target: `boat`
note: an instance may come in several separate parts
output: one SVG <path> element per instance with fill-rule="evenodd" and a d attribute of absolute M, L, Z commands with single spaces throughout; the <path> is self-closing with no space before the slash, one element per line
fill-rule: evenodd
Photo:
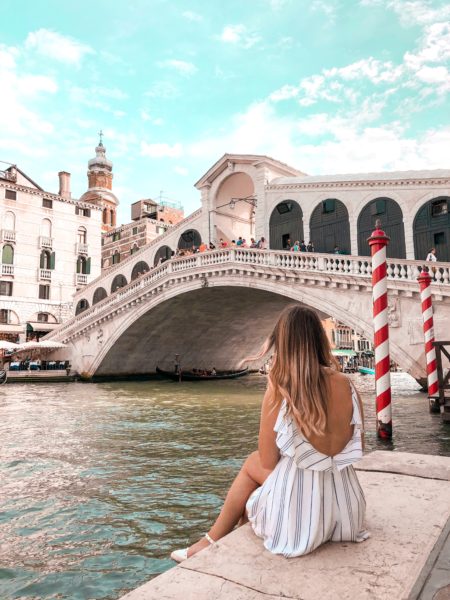
<path fill-rule="evenodd" d="M 358 371 L 360 374 L 367 375 L 375 375 L 375 369 L 367 367 L 361 366 L 358 367 Z"/>
<path fill-rule="evenodd" d="M 168 371 L 161 369 L 157 365 L 156 372 L 175 381 L 189 381 L 233 379 L 241 377 L 248 373 L 248 368 L 238 371 L 217 371 L 217 375 L 200 375 L 191 371 L 182 371 L 181 374 L 174 371 Z"/>
<path fill-rule="evenodd" d="M 7 374 L 6 370 L 0 370 L 0 385 L 5 384 L 7 381 Z"/>

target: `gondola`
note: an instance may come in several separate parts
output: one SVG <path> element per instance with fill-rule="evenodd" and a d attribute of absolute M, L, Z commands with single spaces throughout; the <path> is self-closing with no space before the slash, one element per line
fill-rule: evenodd
<path fill-rule="evenodd" d="M 6 370 L 0 370 L 0 385 L 5 384 L 7 381 L 7 374 Z"/>
<path fill-rule="evenodd" d="M 241 377 L 248 373 L 248 368 L 238 371 L 218 371 L 216 375 L 199 375 L 190 371 L 182 371 L 180 377 L 180 374 L 173 371 L 168 371 L 161 369 L 157 366 L 155 371 L 160 375 L 162 375 L 175 381 L 193 381 L 210 380 L 233 379 Z"/>

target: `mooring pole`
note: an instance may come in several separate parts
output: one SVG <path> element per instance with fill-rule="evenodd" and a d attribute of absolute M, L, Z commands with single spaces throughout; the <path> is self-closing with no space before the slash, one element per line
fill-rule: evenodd
<path fill-rule="evenodd" d="M 375 226 L 376 227 L 368 241 L 371 248 L 372 266 L 373 308 L 374 334 L 375 364 L 376 403 L 377 421 L 377 436 L 382 439 L 391 439 L 392 433 L 391 391 L 390 372 L 389 331 L 388 319 L 386 247 L 390 239 L 381 228 L 381 222 L 377 220 Z"/>
<path fill-rule="evenodd" d="M 436 351 L 434 345 L 434 328 L 433 311 L 430 285 L 432 281 L 430 274 L 426 270 L 422 270 L 421 274 L 417 277 L 420 288 L 422 316 L 423 318 L 423 327 L 425 342 L 425 351 L 427 375 L 428 396 L 430 404 L 430 412 L 440 412 L 438 394 L 439 388 L 436 355 Z"/>

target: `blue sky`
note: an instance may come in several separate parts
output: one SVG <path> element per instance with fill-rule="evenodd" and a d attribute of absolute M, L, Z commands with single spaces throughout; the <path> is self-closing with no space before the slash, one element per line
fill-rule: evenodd
<path fill-rule="evenodd" d="M 73 196 L 78 197 L 86 190 L 86 163 L 94 154 L 98 129 L 103 129 L 107 154 L 114 164 L 114 189 L 120 200 L 119 222 L 129 222 L 129 205 L 139 198 L 163 196 L 182 202 L 188 214 L 199 205 L 199 194 L 192 185 L 224 152 L 268 154 L 311 174 L 450 167 L 450 4 L 439 0 L 243 0 L 182 2 L 174 0 L 108 0 L 65 2 L 50 0 L 1 0 L 0 39 L 0 160 L 16 163 L 47 190 L 57 192 L 57 171 L 71 171 Z"/>

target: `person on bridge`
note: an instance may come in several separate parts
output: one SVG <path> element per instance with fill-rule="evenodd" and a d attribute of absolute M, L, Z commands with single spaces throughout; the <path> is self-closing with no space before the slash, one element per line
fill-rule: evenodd
<path fill-rule="evenodd" d="M 362 542 L 370 536 L 363 528 L 365 514 L 365 498 L 353 466 L 363 456 L 363 409 L 358 393 L 348 378 L 336 370 L 328 339 L 316 312 L 306 307 L 294 306 L 284 311 L 256 359 L 260 359 L 272 349 L 273 360 L 268 379 L 268 386 L 262 403 L 258 449 L 247 458 L 230 488 L 219 516 L 205 537 L 186 549 L 173 552 L 170 557 L 178 562 L 192 556 L 232 531 L 235 526 L 249 520 L 256 535 L 264 540 L 264 547 L 272 553 L 293 557 L 308 554 L 327 541 Z"/>

